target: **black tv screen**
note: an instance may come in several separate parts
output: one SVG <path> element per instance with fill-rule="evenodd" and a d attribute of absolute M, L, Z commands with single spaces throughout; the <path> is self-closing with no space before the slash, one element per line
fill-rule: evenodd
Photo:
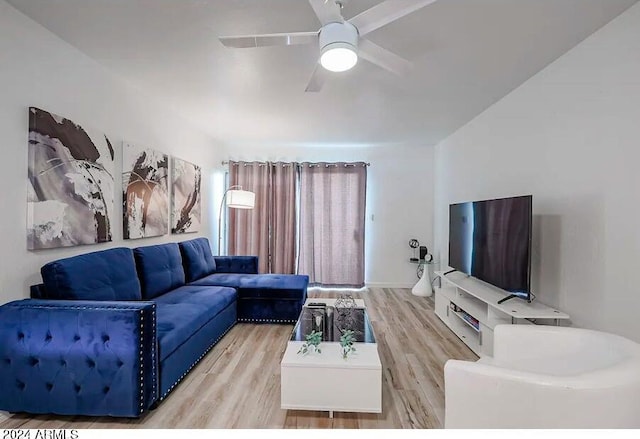
<path fill-rule="evenodd" d="M 530 272 L 532 217 L 532 195 L 507 198 L 469 202 L 450 205 L 449 220 L 449 266 L 455 269 L 526 299 L 530 300 Z"/>

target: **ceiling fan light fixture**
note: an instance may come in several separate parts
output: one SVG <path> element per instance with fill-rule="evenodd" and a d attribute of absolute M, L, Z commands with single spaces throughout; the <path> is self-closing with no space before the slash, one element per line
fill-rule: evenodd
<path fill-rule="evenodd" d="M 338 42 L 326 46 L 322 51 L 322 54 L 320 60 L 321 65 L 327 70 L 334 72 L 343 72 L 352 68 L 356 65 L 358 58 L 355 47 L 347 43 L 342 42 Z"/>
<path fill-rule="evenodd" d="M 357 52 L 358 38 L 358 32 L 356 28 L 348 22 L 337 22 L 327 24 L 321 29 L 319 37 L 320 51 L 321 52 L 320 63 L 324 69 L 334 72 L 341 72 L 346 71 L 352 68 L 356 65 L 358 58 Z"/>

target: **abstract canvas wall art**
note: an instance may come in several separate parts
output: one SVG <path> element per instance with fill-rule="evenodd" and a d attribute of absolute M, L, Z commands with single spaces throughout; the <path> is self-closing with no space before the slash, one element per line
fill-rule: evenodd
<path fill-rule="evenodd" d="M 37 108 L 30 107 L 29 111 L 28 174 L 29 183 L 28 187 L 27 230 L 28 249 L 32 250 L 73 246 L 111 241 L 114 216 L 114 150 L 106 134 L 78 125 L 70 120 Z"/>
<path fill-rule="evenodd" d="M 169 200 L 168 187 L 169 170 L 168 165 L 168 156 L 155 150 L 136 146 L 123 142 L 123 239 L 133 239 L 166 235 L 168 231 Z"/>
<path fill-rule="evenodd" d="M 176 234 L 196 232 L 200 230 L 201 212 L 200 200 L 201 196 L 201 171 L 200 167 L 181 159 L 173 158 L 172 161 L 172 233 Z"/>

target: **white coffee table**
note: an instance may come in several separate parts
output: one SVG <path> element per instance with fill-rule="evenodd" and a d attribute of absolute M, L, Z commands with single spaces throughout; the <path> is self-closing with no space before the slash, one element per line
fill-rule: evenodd
<path fill-rule="evenodd" d="M 360 320 L 359 328 L 355 328 L 367 342 L 355 342 L 356 352 L 350 354 L 346 360 L 342 358 L 341 348 L 338 341 L 323 341 L 320 346 L 322 353 L 311 352 L 305 355 L 297 354 L 304 341 L 289 341 L 281 363 L 281 409 L 328 411 L 332 418 L 334 411 L 351 412 L 382 413 L 382 371 L 380 359 L 370 323 L 365 313 L 364 321 Z M 335 305 L 336 299 L 314 299 L 307 299 L 305 306 L 311 302 L 321 302 L 329 306 Z M 301 335 L 301 320 L 305 313 L 304 309 L 293 333 L 293 338 Z M 364 301 L 356 298 L 356 307 L 365 309 Z M 339 333 L 332 338 L 339 341 Z"/>

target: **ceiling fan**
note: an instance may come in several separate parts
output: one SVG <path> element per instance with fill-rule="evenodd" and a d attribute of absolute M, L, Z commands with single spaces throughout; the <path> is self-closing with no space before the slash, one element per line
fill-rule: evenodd
<path fill-rule="evenodd" d="M 362 58 L 400 76 L 404 76 L 412 66 L 410 62 L 363 37 L 367 34 L 438 0 L 386 0 L 348 20 L 343 19 L 341 10 L 346 0 L 308 0 L 322 26 L 318 31 L 218 37 L 224 46 L 232 48 L 250 48 L 270 46 L 282 46 L 312 44 L 319 44 L 321 56 L 306 88 L 305 92 L 316 92 L 320 91 L 330 71 L 337 72 L 349 70 L 357 63 L 358 57 Z"/>

